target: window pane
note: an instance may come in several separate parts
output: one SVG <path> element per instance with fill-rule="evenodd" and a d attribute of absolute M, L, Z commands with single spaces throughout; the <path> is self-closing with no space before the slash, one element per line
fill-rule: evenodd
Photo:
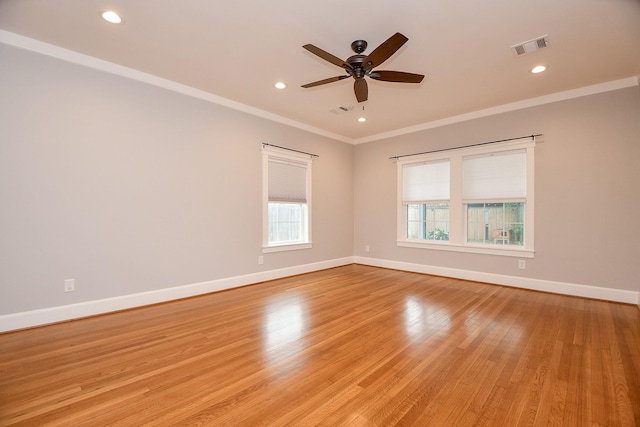
<path fill-rule="evenodd" d="M 524 221 L 525 203 L 505 203 L 505 214 L 506 218 L 505 223 L 507 229 L 511 230 L 511 240 L 510 244 L 522 246 L 524 245 Z"/>
<path fill-rule="evenodd" d="M 524 245 L 524 220 L 525 202 L 499 202 L 497 203 L 473 203 L 467 204 L 467 242 L 470 243 L 508 245 L 516 245 L 520 246 Z"/>
<path fill-rule="evenodd" d="M 449 204 L 445 203 L 431 203 L 429 204 L 410 204 L 406 205 L 407 226 L 407 239 L 433 240 L 438 240 L 449 241 Z"/>
<path fill-rule="evenodd" d="M 303 229 L 306 216 L 306 205 L 304 204 L 270 202 L 268 206 L 269 214 L 268 224 L 269 228 L 268 237 L 270 244 L 291 243 L 300 243 L 304 241 L 304 234 Z"/>
<path fill-rule="evenodd" d="M 485 229 L 485 213 L 484 204 L 469 204 L 467 207 L 467 242 L 472 243 L 484 243 L 488 236 L 488 230 Z"/>

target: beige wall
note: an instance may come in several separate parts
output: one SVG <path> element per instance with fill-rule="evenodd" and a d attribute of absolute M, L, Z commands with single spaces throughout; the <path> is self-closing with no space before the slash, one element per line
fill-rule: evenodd
<path fill-rule="evenodd" d="M 329 260 L 353 255 L 353 146 L 145 84 L 0 44 L 0 201 L 0 315 L 114 297 Z M 313 249 L 264 254 L 264 265 L 257 265 L 261 249 L 261 141 L 319 154 L 313 165 Z M 63 294 L 63 281 L 69 278 L 76 278 L 76 292 Z"/>
<path fill-rule="evenodd" d="M 638 223 L 640 200 L 640 90 L 634 87 L 516 111 L 357 146 L 355 160 L 355 253 L 359 256 L 411 263 L 585 285 L 634 291 L 640 290 L 640 230 Z M 536 147 L 535 187 L 536 191 L 535 258 L 527 260 L 527 270 L 518 270 L 516 258 L 396 247 L 396 165 L 388 157 L 399 155 L 501 139 L 543 132 L 545 141 Z M 365 245 L 369 245 L 371 252 L 365 253 Z"/>

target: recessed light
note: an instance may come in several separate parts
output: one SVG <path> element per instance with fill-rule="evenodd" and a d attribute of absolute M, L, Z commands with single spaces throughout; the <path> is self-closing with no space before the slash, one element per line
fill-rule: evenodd
<path fill-rule="evenodd" d="M 356 120 L 361 123 L 366 122 L 367 119 L 365 117 L 361 117 Z"/>
<path fill-rule="evenodd" d="M 281 82 L 278 82 L 274 84 L 275 88 L 280 89 L 285 89 L 287 87 L 285 83 Z"/>
<path fill-rule="evenodd" d="M 541 65 L 534 67 L 530 72 L 535 74 L 540 73 L 546 70 L 546 67 L 542 65 Z"/>
<path fill-rule="evenodd" d="M 116 12 L 112 11 L 102 11 L 101 14 L 102 18 L 107 21 L 114 24 L 120 24 L 122 21 L 122 19 Z"/>

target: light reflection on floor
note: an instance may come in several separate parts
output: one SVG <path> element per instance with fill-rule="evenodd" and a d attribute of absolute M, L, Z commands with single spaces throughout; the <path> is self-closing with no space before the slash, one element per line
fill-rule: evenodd
<path fill-rule="evenodd" d="M 448 331 L 450 320 L 448 313 L 443 309 L 437 307 L 415 296 L 410 296 L 405 299 L 404 316 L 404 328 L 407 335 L 410 339 L 415 339 L 420 337 L 426 332 L 430 330 L 436 329 L 440 331 Z"/>
<path fill-rule="evenodd" d="M 263 353 L 267 364 L 274 364 L 289 356 L 299 357 L 303 354 L 304 342 L 304 335 L 306 331 L 308 314 L 305 300 L 299 296 L 289 296 L 285 297 L 279 297 L 267 303 L 264 314 L 263 331 Z M 298 363 L 291 359 L 286 365 L 293 369 Z"/>

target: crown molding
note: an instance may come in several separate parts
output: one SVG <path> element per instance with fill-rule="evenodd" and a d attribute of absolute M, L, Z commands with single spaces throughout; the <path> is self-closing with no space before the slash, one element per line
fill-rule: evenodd
<path fill-rule="evenodd" d="M 537 97 L 428 122 L 387 132 L 376 134 L 361 138 L 350 138 L 235 101 L 198 89 L 147 73 L 37 40 L 0 29 L 0 43 L 14 46 L 73 63 L 135 80 L 226 107 L 295 128 L 339 141 L 355 145 L 386 139 L 462 122 L 522 109 L 640 85 L 640 76 L 635 76 Z"/>
<path fill-rule="evenodd" d="M 120 76 L 145 83 L 195 98 L 223 106 L 255 116 L 336 140 L 353 144 L 353 139 L 318 128 L 263 110 L 198 89 L 131 68 L 120 65 L 94 57 L 3 30 L 0 30 L 0 42 L 9 45 L 31 51 L 90 68 Z"/>
<path fill-rule="evenodd" d="M 355 144 L 360 144 L 399 136 L 462 122 L 518 110 L 595 94 L 627 88 L 640 85 L 640 75 L 626 78 L 574 89 L 555 93 L 547 95 L 506 104 L 450 117 L 396 130 L 356 139 L 352 142 Z"/>

